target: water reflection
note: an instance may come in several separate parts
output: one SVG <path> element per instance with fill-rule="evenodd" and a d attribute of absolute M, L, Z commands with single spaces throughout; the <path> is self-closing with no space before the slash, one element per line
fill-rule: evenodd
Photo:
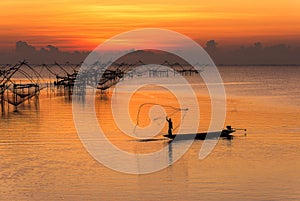
<path fill-rule="evenodd" d="M 245 86 L 231 85 L 227 86 L 228 96 L 228 109 L 227 122 L 237 126 L 249 128 L 247 136 L 236 137 L 231 140 L 220 140 L 213 152 L 204 160 L 198 160 L 198 153 L 203 141 L 195 140 L 189 151 L 180 160 L 175 161 L 176 152 L 181 149 L 180 142 L 170 142 L 166 140 L 159 140 L 146 142 L 130 141 L 112 124 L 109 101 L 110 96 L 96 96 L 99 103 L 95 106 L 99 112 L 98 116 L 103 122 L 103 126 L 107 131 L 109 139 L 119 147 L 131 153 L 147 153 L 167 147 L 161 158 L 169 167 L 153 174 L 143 175 L 129 175 L 118 173 L 107 168 L 93 159 L 87 152 L 78 138 L 74 126 L 70 101 L 65 101 L 64 97 L 51 94 L 51 98 L 44 98 L 43 90 L 38 103 L 25 102 L 24 106 L 19 106 L 19 113 L 13 113 L 14 108 L 6 105 L 0 121 L 0 152 L 1 160 L 0 167 L 1 199 L 6 200 L 50 199 L 55 200 L 59 199 L 122 200 L 129 195 L 131 200 L 152 200 L 156 199 L 169 200 L 243 200 L 253 200 L 257 199 L 264 200 L 299 200 L 300 175 L 296 173 L 300 166 L 299 151 L 299 107 L 293 107 L 299 99 L 283 98 L 279 106 L 273 107 L 274 98 L 256 97 L 257 93 L 270 93 L 269 89 L 264 90 L 268 85 L 254 86 Z M 255 81 L 258 75 L 262 80 L 265 74 L 269 76 L 273 73 L 265 68 L 253 67 L 232 68 L 226 67 L 223 71 L 226 80 L 237 79 Z M 278 89 L 294 96 L 298 94 L 293 92 L 299 88 L 291 85 L 284 90 Z M 202 114 L 201 124 L 209 119 L 205 105 L 201 109 Z M 278 82 L 278 77 L 274 77 L 273 82 L 267 87 L 283 85 L 282 82 Z M 289 70 L 278 70 L 282 79 L 289 78 L 286 74 Z M 231 94 L 246 94 L 248 97 L 232 97 Z M 298 69 L 294 74 L 295 80 L 299 80 Z M 79 97 L 78 101 L 84 101 L 88 96 Z M 200 97 L 199 102 L 206 101 L 205 97 Z M 293 99 L 293 104 L 286 103 Z M 167 128 L 161 132 L 167 133 Z M 247 76 L 243 73 L 247 69 Z M 150 98 L 145 95 L 144 100 Z M 272 93 L 277 93 L 275 88 Z"/>
<path fill-rule="evenodd" d="M 168 148 L 168 153 L 169 165 L 170 167 L 173 163 L 173 143 L 170 141 L 167 142 Z"/>
<path fill-rule="evenodd" d="M 21 104 L 16 110 L 16 107 L 4 102 L 1 103 L 1 117 L 4 118 L 12 117 L 15 115 L 21 115 L 25 118 L 23 119 L 26 120 L 25 116 L 29 116 L 35 114 L 39 114 L 40 112 L 40 104 L 39 99 L 34 99 L 36 100 L 29 100 L 25 103 Z"/>

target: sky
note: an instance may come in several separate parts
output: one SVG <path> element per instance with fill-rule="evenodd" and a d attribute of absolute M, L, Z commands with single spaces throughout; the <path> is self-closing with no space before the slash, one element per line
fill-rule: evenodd
<path fill-rule="evenodd" d="M 41 47 L 51 44 L 67 51 L 80 50 L 91 50 L 106 40 L 125 31 L 141 28 L 160 28 L 173 30 L 184 34 L 202 44 L 211 39 L 218 41 L 220 45 L 247 45 L 259 41 L 268 44 L 286 43 L 292 45 L 300 45 L 300 0 L 294 0 L 277 1 L 271 0 L 191 0 L 186 2 L 177 0 L 154 0 L 150 1 L 128 0 L 124 1 L 116 0 L 103 1 L 79 0 L 72 1 L 64 0 L 56 1 L 13 0 L 0 2 L 1 11 L 0 16 L 0 50 L 5 51 L 14 50 L 15 42 L 20 40 L 25 41 L 34 46 Z"/>

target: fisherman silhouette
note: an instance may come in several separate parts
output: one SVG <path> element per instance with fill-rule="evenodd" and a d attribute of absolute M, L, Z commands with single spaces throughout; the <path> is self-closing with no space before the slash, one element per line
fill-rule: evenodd
<path fill-rule="evenodd" d="M 169 120 L 167 116 L 166 118 L 167 123 L 168 121 L 168 135 L 172 136 L 170 135 L 172 135 L 173 123 L 170 117 Z"/>

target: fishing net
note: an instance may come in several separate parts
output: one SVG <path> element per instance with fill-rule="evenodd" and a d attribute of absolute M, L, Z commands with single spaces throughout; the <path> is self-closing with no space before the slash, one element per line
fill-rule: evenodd
<path fill-rule="evenodd" d="M 174 131 L 179 128 L 180 124 L 182 124 L 186 115 L 188 111 L 188 108 L 184 108 L 176 107 L 175 106 L 156 103 L 152 103 L 148 102 L 150 103 L 144 103 L 139 106 L 138 109 L 136 117 L 136 124 L 134 129 L 134 133 L 137 126 L 141 127 L 145 127 L 146 126 L 151 122 L 156 125 L 160 127 L 162 127 L 167 124 L 166 123 L 166 117 L 174 119 L 173 120 L 173 131 Z"/>

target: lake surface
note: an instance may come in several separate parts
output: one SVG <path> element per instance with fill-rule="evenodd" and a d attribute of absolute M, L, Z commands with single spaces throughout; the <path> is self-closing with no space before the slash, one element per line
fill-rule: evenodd
<path fill-rule="evenodd" d="M 71 98 L 56 91 L 42 90 L 38 102 L 32 101 L 18 107 L 19 112 L 13 112 L 13 107 L 7 108 L 0 118 L 0 200 L 190 200 L 300 200 L 300 67 L 234 67 L 219 67 L 226 91 L 227 101 L 225 125 L 247 129 L 246 137 L 243 130 L 236 132 L 232 140 L 220 139 L 211 153 L 203 160 L 199 160 L 199 151 L 204 142 L 195 140 L 188 151 L 177 161 L 173 161 L 173 156 L 181 149 L 180 142 L 172 143 L 160 136 L 168 132 L 164 115 L 158 114 L 154 123 L 163 127 L 159 135 L 155 136 L 153 141 L 140 141 L 124 134 L 115 124 L 111 110 L 112 89 L 108 94 L 96 94 L 95 105 L 98 121 L 110 142 L 128 153 L 139 154 L 151 153 L 167 146 L 166 153 L 159 160 L 163 163 L 169 163 L 168 167 L 156 172 L 147 174 L 125 174 L 106 167 L 93 158 L 79 139 L 73 119 Z M 148 86 L 133 95 L 130 110 L 131 118 L 135 121 L 141 104 L 151 102 L 179 107 L 175 96 L 164 89 L 156 86 Z M 201 117 L 199 131 L 205 131 L 209 125 L 211 112 L 210 99 L 204 84 L 199 78 L 187 77 L 196 91 Z M 153 118 L 148 116 L 150 105 L 140 110 L 139 125 L 146 126 Z M 182 121 L 182 116 L 175 109 L 165 108 L 166 114 L 172 116 L 175 128 Z M 116 92 L 118 101 L 123 98 L 121 93 Z M 188 110 L 186 121 L 192 121 Z M 111 154 L 103 149 L 109 159 Z M 186 102 L 190 98 L 187 93 Z M 87 128 L 90 122 L 86 122 Z"/>

